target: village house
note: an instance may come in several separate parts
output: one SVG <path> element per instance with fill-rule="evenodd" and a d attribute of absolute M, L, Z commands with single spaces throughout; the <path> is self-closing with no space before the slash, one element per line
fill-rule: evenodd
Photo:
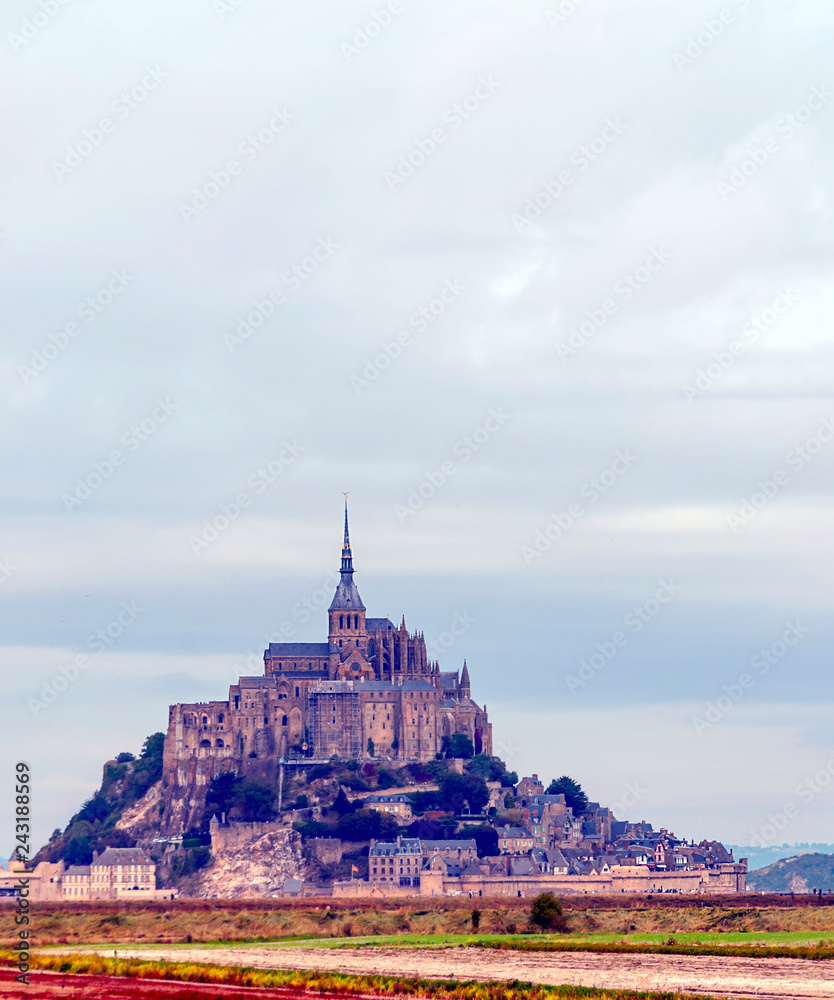
<path fill-rule="evenodd" d="M 391 795 L 380 794 L 367 796 L 363 800 L 362 805 L 369 809 L 386 814 L 393 815 L 396 820 L 401 823 L 410 823 L 413 817 L 412 804 L 411 800 L 408 796 L 399 794 Z"/>
<path fill-rule="evenodd" d="M 530 832 L 519 827 L 504 827 L 497 830 L 499 851 L 503 854 L 517 854 L 526 852 L 535 846 L 534 838 Z"/>

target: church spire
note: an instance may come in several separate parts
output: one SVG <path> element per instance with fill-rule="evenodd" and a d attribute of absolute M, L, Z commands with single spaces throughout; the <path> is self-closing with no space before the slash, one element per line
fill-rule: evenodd
<path fill-rule="evenodd" d="M 342 574 L 348 573 L 352 574 L 354 572 L 352 560 L 352 552 L 350 544 L 349 532 L 347 494 L 345 494 L 344 540 L 342 549 L 341 570 Z"/>
<path fill-rule="evenodd" d="M 340 572 L 340 580 L 329 610 L 366 610 L 353 579 L 354 571 L 349 535 L 347 500 L 347 494 L 345 494 L 345 510 L 344 537 L 342 549 Z"/>

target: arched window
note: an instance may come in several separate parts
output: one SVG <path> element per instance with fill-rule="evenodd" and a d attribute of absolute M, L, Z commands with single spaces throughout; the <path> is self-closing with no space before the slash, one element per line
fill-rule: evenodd
<path fill-rule="evenodd" d="M 355 614 L 354 619 L 354 627 L 357 631 L 359 628 L 359 616 Z"/>
<path fill-rule="evenodd" d="M 288 724 L 288 719 L 287 715 L 283 715 L 281 723 L 282 727 L 286 727 Z"/>
<path fill-rule="evenodd" d="M 200 747 L 202 748 L 206 748 L 211 747 L 211 741 L 207 739 L 205 739 L 200 742 Z"/>
<path fill-rule="evenodd" d="M 224 747 L 224 741 L 221 739 L 217 739 L 215 743 L 216 748 L 217 747 Z"/>
<path fill-rule="evenodd" d="M 218 723 L 222 724 L 223 722 L 224 724 L 224 714 L 220 713 L 218 717 Z"/>
<path fill-rule="evenodd" d="M 344 626 L 344 616 L 340 614 L 339 619 L 339 627 L 341 630 Z"/>

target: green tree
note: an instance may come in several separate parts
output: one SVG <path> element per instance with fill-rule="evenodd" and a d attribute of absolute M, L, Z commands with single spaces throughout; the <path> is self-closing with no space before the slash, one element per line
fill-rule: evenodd
<path fill-rule="evenodd" d="M 311 820 L 293 823 L 293 828 L 299 832 L 304 839 L 326 837 L 330 837 L 330 831 L 327 825 L 318 821 Z"/>
<path fill-rule="evenodd" d="M 508 772 L 503 761 L 498 756 L 491 756 L 481 753 L 474 756 L 465 766 L 467 773 L 475 774 L 487 781 L 499 781 L 504 785 L 515 785 L 519 781 L 516 772 Z"/>
<path fill-rule="evenodd" d="M 206 811 L 210 816 L 216 813 L 220 818 L 223 813 L 228 814 L 231 810 L 239 782 L 237 775 L 232 772 L 227 772 L 211 779 L 206 796 Z"/>
<path fill-rule="evenodd" d="M 439 800 L 442 807 L 451 810 L 456 814 L 460 814 L 467 804 L 471 813 L 480 813 L 489 800 L 489 793 L 485 781 L 475 775 L 466 774 L 462 775 L 453 773 L 447 775 L 443 780 L 440 787 Z"/>
<path fill-rule="evenodd" d="M 530 923 L 544 931 L 555 931 L 560 932 L 566 930 L 566 921 L 563 915 L 561 902 L 550 892 L 544 892 L 535 897 L 532 903 L 530 914 Z"/>
<path fill-rule="evenodd" d="M 370 757 L 375 757 L 375 745 L 373 740 L 369 736 L 367 743 L 367 752 Z"/>
<path fill-rule="evenodd" d="M 445 758 L 457 758 L 470 759 L 474 757 L 474 746 L 471 740 L 466 734 L 461 733 L 457 733 L 451 736 L 446 736 L 442 737 L 441 752 Z"/>
<path fill-rule="evenodd" d="M 93 853 L 91 841 L 88 837 L 75 837 L 70 840 L 64 852 L 64 860 L 67 866 L 78 865 L 89 865 L 93 859 Z"/>
<path fill-rule="evenodd" d="M 458 836 L 464 839 L 471 838 L 475 840 L 479 857 L 493 857 L 499 855 L 498 842 L 498 833 L 494 827 L 484 824 L 479 826 L 466 826 L 460 829 Z"/>
<path fill-rule="evenodd" d="M 235 797 L 235 804 L 232 810 L 233 817 L 236 813 L 248 822 L 257 822 L 273 820 L 277 815 L 275 790 L 267 782 L 257 779 L 246 779 L 240 784 Z"/>
<path fill-rule="evenodd" d="M 354 813 L 346 814 L 339 819 L 335 829 L 335 836 L 347 841 L 358 842 L 372 839 L 383 839 L 389 837 L 395 837 L 399 831 L 399 826 L 394 818 L 372 810 L 361 810 Z"/>
<path fill-rule="evenodd" d="M 347 797 L 344 788 L 340 787 L 339 791 L 333 803 L 330 808 L 340 816 L 346 815 L 356 810 L 354 806 Z"/>
<path fill-rule="evenodd" d="M 563 776 L 558 779 L 554 779 L 545 791 L 547 795 L 564 794 L 567 806 L 577 815 L 585 811 L 588 805 L 588 797 L 578 782 L 567 776 Z"/>

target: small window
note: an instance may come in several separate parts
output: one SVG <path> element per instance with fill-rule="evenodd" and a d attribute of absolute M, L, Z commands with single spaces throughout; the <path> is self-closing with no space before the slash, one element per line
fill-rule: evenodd
<path fill-rule="evenodd" d="M 282 727 L 287 727 L 288 723 L 288 719 L 287 715 L 283 715 L 281 723 Z"/>
<path fill-rule="evenodd" d="M 218 723 L 222 724 L 223 722 L 224 724 L 224 718 L 225 718 L 223 713 L 220 713 L 218 717 Z"/>
<path fill-rule="evenodd" d="M 296 698 L 300 697 L 300 688 L 297 686 L 296 685 L 295 692 L 295 696 Z"/>
<path fill-rule="evenodd" d="M 359 616 L 355 614 L 354 619 L 354 627 L 357 631 L 359 628 Z"/>
<path fill-rule="evenodd" d="M 339 627 L 341 630 L 344 626 L 344 616 L 340 614 L 339 619 Z"/>

